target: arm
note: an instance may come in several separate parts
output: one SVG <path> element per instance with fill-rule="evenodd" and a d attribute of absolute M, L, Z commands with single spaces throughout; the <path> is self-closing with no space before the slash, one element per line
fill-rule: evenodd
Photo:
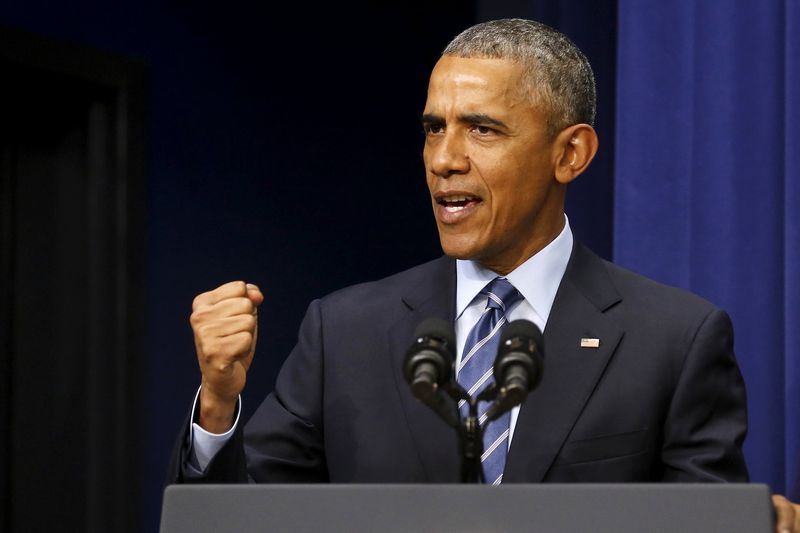
<path fill-rule="evenodd" d="M 252 417 L 243 432 L 240 424 L 235 424 L 232 436 L 213 457 L 203 472 L 192 466 L 190 429 L 191 419 L 187 420 L 173 456 L 170 478 L 173 482 L 191 483 L 268 482 L 323 482 L 328 480 L 322 429 L 322 336 L 320 303 L 316 301 L 311 304 L 301 325 L 297 344 L 282 367 L 277 379 L 275 391 L 267 396 Z"/>
<path fill-rule="evenodd" d="M 273 393 L 269 394 L 250 419 L 245 430 L 245 445 L 248 471 L 252 479 L 257 482 L 297 483 L 302 482 L 325 482 L 329 479 L 324 446 L 323 408 L 323 376 L 324 370 L 321 302 L 317 300 L 311 303 L 301 324 L 297 343 L 280 370 Z"/>
<path fill-rule="evenodd" d="M 689 344 L 663 428 L 662 460 L 665 466 L 663 480 L 674 482 L 711 481 L 748 482 L 748 474 L 741 447 L 747 430 L 746 398 L 744 383 L 733 353 L 733 335 L 731 322 L 727 314 L 715 308 L 708 314 L 699 326 Z"/>
<path fill-rule="evenodd" d="M 246 380 L 246 373 L 252 361 L 257 339 L 257 307 L 263 302 L 263 296 L 257 286 L 238 281 L 225 284 L 211 291 L 198 295 L 193 302 L 190 321 L 193 331 L 198 361 L 202 375 L 199 402 L 184 426 L 173 453 L 167 482 L 242 482 L 247 480 L 241 429 L 237 423 L 232 435 L 202 472 L 192 451 L 192 422 L 212 434 L 226 433 L 233 428 L 238 399 Z"/>
<path fill-rule="evenodd" d="M 668 466 L 664 481 L 729 481 L 746 482 L 748 478 L 741 447 L 746 431 L 746 401 L 744 384 L 734 358 L 732 328 L 728 316 L 720 311 L 713 311 L 701 325 L 689 350 L 669 413 L 663 456 Z M 800 506 L 779 495 L 772 495 L 772 501 L 775 511 L 776 533 L 800 533 Z"/>

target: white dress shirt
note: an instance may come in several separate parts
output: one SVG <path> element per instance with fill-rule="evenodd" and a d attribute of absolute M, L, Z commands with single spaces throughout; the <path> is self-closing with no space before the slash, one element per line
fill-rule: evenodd
<path fill-rule="evenodd" d="M 507 320 L 527 319 L 534 323 L 544 332 L 556 293 L 566 269 L 572 251 L 573 237 L 566 214 L 565 223 L 561 233 L 543 249 L 505 276 L 523 296 L 523 300 L 507 313 Z M 474 261 L 456 260 L 457 283 L 455 328 L 457 347 L 456 369 L 460 366 L 463 349 L 468 333 L 477 322 L 486 307 L 487 297 L 481 297 L 480 291 L 499 274 L 483 268 Z M 211 460 L 232 435 L 239 421 L 241 398 L 233 427 L 224 434 L 214 434 L 206 431 L 194 422 L 190 431 L 190 463 L 193 468 L 203 472 Z M 509 437 L 508 442 L 510 447 L 520 407 L 515 407 L 511 412 Z M 199 394 L 199 389 L 193 407 L 192 419 L 194 419 L 196 405 Z"/>

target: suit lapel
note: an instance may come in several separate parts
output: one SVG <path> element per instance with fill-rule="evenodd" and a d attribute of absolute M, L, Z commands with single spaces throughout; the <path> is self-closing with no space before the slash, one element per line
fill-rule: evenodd
<path fill-rule="evenodd" d="M 611 282 L 601 260 L 577 242 L 567 269 L 558 290 L 544 333 L 544 368 L 542 381 L 537 389 L 531 393 L 520 410 L 506 464 L 504 482 L 535 482 L 542 481 L 587 402 L 624 333 L 602 313 L 622 299 Z M 599 339 L 599 347 L 581 347 L 582 338 Z"/>
<path fill-rule="evenodd" d="M 425 319 L 435 317 L 453 323 L 455 307 L 455 261 L 446 257 L 442 257 L 419 271 L 418 278 L 401 299 L 407 311 L 389 331 L 389 350 L 390 362 L 406 419 L 428 482 L 453 482 L 458 480 L 459 470 L 459 452 L 456 432 L 443 421 L 429 408 L 414 398 L 403 375 L 403 363 L 406 351 L 411 344 L 415 328 Z"/>

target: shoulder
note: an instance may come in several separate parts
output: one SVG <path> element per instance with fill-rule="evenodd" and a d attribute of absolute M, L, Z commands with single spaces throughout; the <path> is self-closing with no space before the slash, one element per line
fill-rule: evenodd
<path fill-rule="evenodd" d="M 400 296 L 408 290 L 425 282 L 434 274 L 444 270 L 453 264 L 453 260 L 446 257 L 441 257 L 413 267 L 378 280 L 361 283 L 343 288 L 333 292 L 322 298 L 322 302 L 333 303 L 350 300 L 359 300 L 366 296 L 376 297 L 380 295 L 387 296 L 396 295 Z"/>
<path fill-rule="evenodd" d="M 735 369 L 735 358 L 733 354 L 733 325 L 727 313 L 709 301 L 684 289 L 667 285 L 604 260 L 584 250 L 577 259 L 581 266 L 571 277 L 580 292 L 595 305 L 598 323 L 618 332 L 622 340 L 614 356 L 615 364 L 629 372 L 639 369 L 648 376 L 639 382 L 661 387 L 674 388 L 687 369 L 703 369 L 713 373 L 723 369 Z"/>
<path fill-rule="evenodd" d="M 433 260 L 378 280 L 361 283 L 340 289 L 325 296 L 319 300 L 319 304 L 324 312 L 336 312 L 354 309 L 359 309 L 367 313 L 374 312 L 403 305 L 403 300 L 421 293 L 426 294 L 446 290 L 446 285 L 455 281 L 455 271 L 454 260 L 445 256 Z"/>
<path fill-rule="evenodd" d="M 700 330 L 706 328 L 726 338 L 732 334 L 732 324 L 726 312 L 711 302 L 700 296 L 684 289 L 664 284 L 607 261 L 602 261 L 609 278 L 621 296 L 619 304 L 608 312 L 609 316 L 614 316 L 629 326 L 633 325 L 642 332 L 652 335 L 654 340 L 666 335 L 676 340 L 675 336 L 690 344 L 694 341 Z"/>
<path fill-rule="evenodd" d="M 664 284 L 600 258 L 583 245 L 576 243 L 567 274 L 572 284 L 604 314 L 624 326 L 635 326 L 636 331 L 661 332 L 680 330 L 684 335 L 690 336 L 703 323 L 711 317 L 729 323 L 727 315 L 713 303 L 687 290 Z"/>
<path fill-rule="evenodd" d="M 605 260 L 603 264 L 611 280 L 623 296 L 632 303 L 644 306 L 650 309 L 679 309 L 683 310 L 692 309 L 702 313 L 708 313 L 717 308 L 714 304 L 696 294 L 684 289 L 664 284 Z"/>

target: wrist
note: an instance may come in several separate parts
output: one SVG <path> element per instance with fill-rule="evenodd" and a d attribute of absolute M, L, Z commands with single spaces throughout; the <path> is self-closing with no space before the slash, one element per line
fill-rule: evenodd
<path fill-rule="evenodd" d="M 204 384 L 202 385 L 200 391 L 198 417 L 197 423 L 205 430 L 211 433 L 219 434 L 227 432 L 231 428 L 233 424 L 238 396 L 233 398 L 223 398 L 215 394 Z"/>

